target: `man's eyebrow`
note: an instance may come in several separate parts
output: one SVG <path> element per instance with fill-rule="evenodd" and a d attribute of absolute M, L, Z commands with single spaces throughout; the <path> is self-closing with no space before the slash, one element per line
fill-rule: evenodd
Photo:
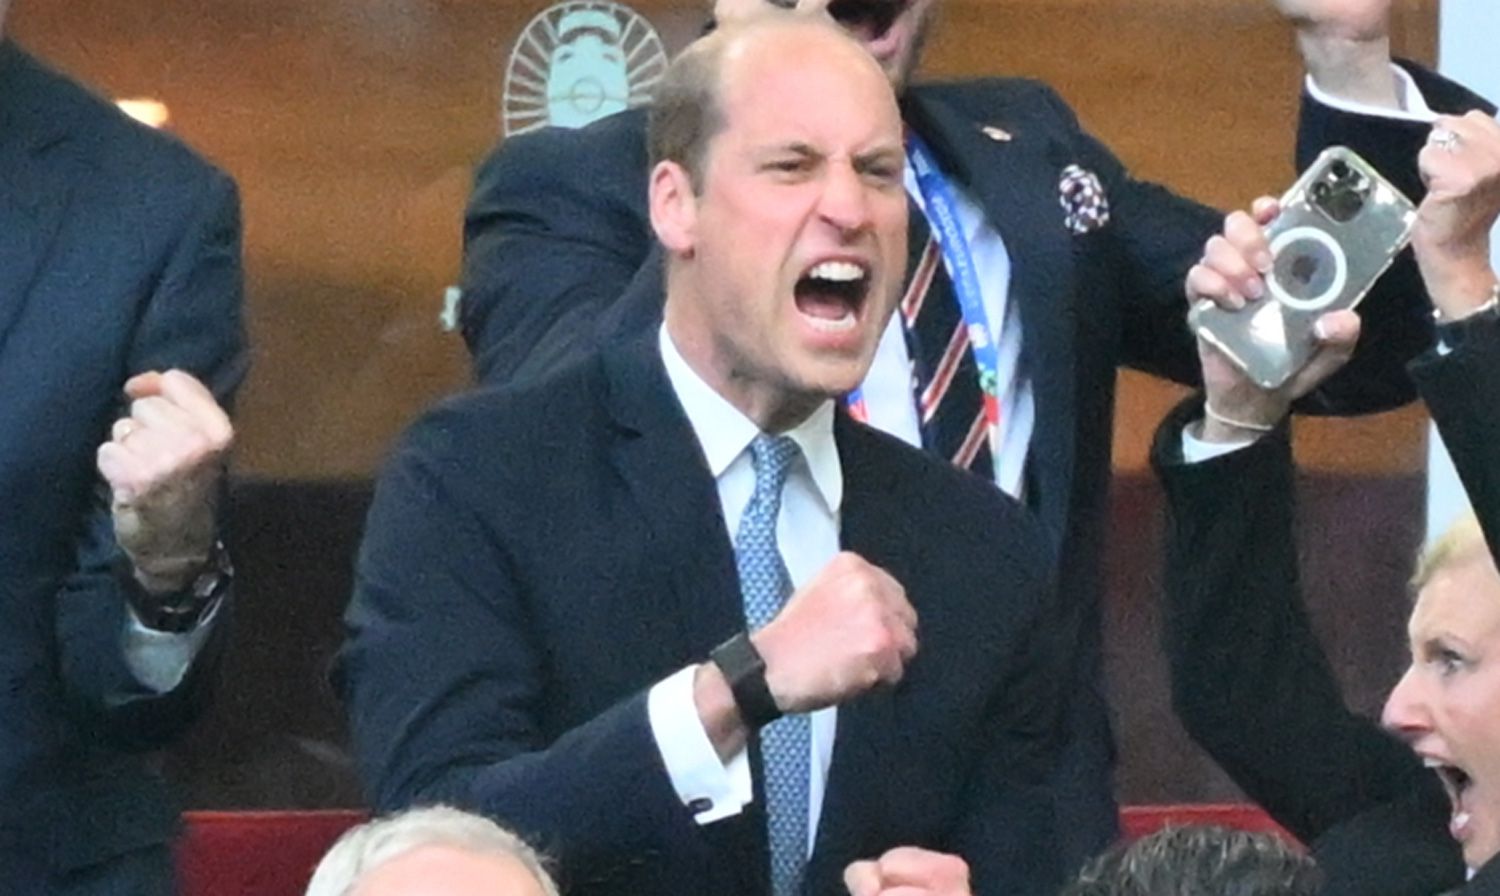
<path fill-rule="evenodd" d="M 899 145 L 886 145 L 869 149 L 855 156 L 855 162 L 864 164 L 886 162 L 904 161 L 904 151 Z"/>

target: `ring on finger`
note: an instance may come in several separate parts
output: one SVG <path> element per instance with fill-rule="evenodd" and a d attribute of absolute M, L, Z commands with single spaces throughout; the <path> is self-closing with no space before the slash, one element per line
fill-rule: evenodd
<path fill-rule="evenodd" d="M 1451 129 L 1439 126 L 1433 128 L 1428 137 L 1429 142 L 1446 152 L 1453 153 L 1457 152 L 1461 146 L 1461 137 Z"/>

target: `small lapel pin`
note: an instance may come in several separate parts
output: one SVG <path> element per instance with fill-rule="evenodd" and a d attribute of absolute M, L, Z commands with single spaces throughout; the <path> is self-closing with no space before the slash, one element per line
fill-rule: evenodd
<path fill-rule="evenodd" d="M 1012 133 L 1002 128 L 991 125 L 986 125 L 981 127 L 982 134 L 995 141 L 1004 143 L 1013 141 L 1013 137 Z"/>

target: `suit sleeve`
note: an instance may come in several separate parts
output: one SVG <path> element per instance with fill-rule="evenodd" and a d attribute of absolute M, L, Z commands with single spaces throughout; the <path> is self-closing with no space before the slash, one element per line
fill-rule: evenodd
<path fill-rule="evenodd" d="M 1043 96 L 1071 133 L 1069 157 L 1055 160 L 1063 164 L 1077 164 L 1098 175 L 1109 202 L 1110 221 L 1099 233 L 1075 239 L 1075 254 L 1089 273 L 1118 282 L 1121 362 L 1130 367 L 1185 384 L 1197 384 L 1200 375 L 1195 342 L 1187 327 L 1184 283 L 1188 269 L 1202 256 L 1206 241 L 1221 229 L 1223 215 L 1217 210 L 1178 195 L 1156 183 L 1137 179 L 1105 145 L 1083 130 L 1072 110 L 1055 94 L 1044 87 Z"/>
<path fill-rule="evenodd" d="M 1453 461 L 1456 470 L 1481 525 L 1493 556 L 1500 557 L 1500 423 L 1495 412 L 1500 406 L 1500 321 L 1486 315 L 1466 323 L 1466 340 L 1449 354 L 1440 355 L 1435 351 L 1426 354 L 1413 365 L 1412 374 Z"/>
<path fill-rule="evenodd" d="M 608 329 L 604 321 L 638 274 L 653 276 L 655 265 L 646 264 L 654 243 L 645 218 L 646 159 L 639 112 L 628 112 L 585 130 L 548 129 L 507 139 L 480 167 L 465 218 L 460 324 L 479 380 L 490 384 L 530 378 L 561 366 L 592 346 L 595 335 Z"/>
<path fill-rule="evenodd" d="M 106 488 L 97 489 L 78 541 L 76 570 L 64 583 L 58 596 L 56 621 L 61 673 L 71 703 L 97 735 L 125 749 L 152 749 L 172 739 L 202 708 L 229 625 L 230 607 L 222 602 L 210 635 L 177 685 L 161 694 L 139 683 L 125 661 L 122 636 L 128 619 L 123 587 L 129 564 L 115 541 Z M 247 366 L 242 321 L 241 233 L 237 192 L 228 177 L 194 162 L 201 175 L 193 179 L 192 199 L 175 215 L 176 227 L 143 300 L 127 362 L 127 376 L 148 370 L 183 369 L 201 379 L 227 408 Z M 159 195 L 181 196 L 181 184 L 162 184 Z"/>
<path fill-rule="evenodd" d="M 697 842 L 698 826 L 676 795 L 651 733 L 645 689 L 605 708 L 589 720 L 560 734 L 547 724 L 547 681 L 560 672 L 550 667 L 545 645 L 530 623 L 524 579 L 501 534 L 464 499 L 479 489 L 487 502 L 505 504 L 504 487 L 476 487 L 460 463 L 447 457 L 445 423 L 428 421 L 411 432 L 378 484 L 358 562 L 355 593 L 346 617 L 347 639 L 336 670 L 336 681 L 347 705 L 357 760 L 372 803 L 379 812 L 441 801 L 486 814 L 517 830 L 557 860 L 570 876 L 604 874 L 623 857 L 650 857 L 674 843 Z"/>
<path fill-rule="evenodd" d="M 1296 553 L 1290 449 L 1284 433 L 1266 437 L 1250 447 L 1199 463 L 1182 464 L 1177 446 L 1183 424 L 1201 414 L 1195 401 L 1180 406 L 1161 427 L 1152 460 L 1165 487 L 1168 502 L 1165 637 L 1174 708 L 1189 733 L 1250 797 L 1301 839 L 1309 843 L 1342 821 L 1436 783 L 1406 746 L 1348 708 L 1313 630 L 1301 597 Z"/>
<path fill-rule="evenodd" d="M 1355 356 L 1336 377 L 1299 403 L 1298 410 L 1311 413 L 1361 413 L 1384 409 L 1409 401 L 1416 393 L 1405 366 L 1433 343 L 1430 303 L 1410 249 L 1401 253 L 1361 303 L 1362 330 Z M 1431 125 L 1405 119 L 1361 114 L 1326 106 L 1303 92 L 1296 150 L 1297 171 L 1305 170 L 1322 150 L 1332 146 L 1347 146 L 1367 160 L 1416 204 L 1427 194 L 1418 173 L 1417 159 Z M 1495 106 L 1465 88 L 1411 63 L 1403 62 L 1433 111 L 1457 115 L 1476 108 L 1493 114 Z"/>

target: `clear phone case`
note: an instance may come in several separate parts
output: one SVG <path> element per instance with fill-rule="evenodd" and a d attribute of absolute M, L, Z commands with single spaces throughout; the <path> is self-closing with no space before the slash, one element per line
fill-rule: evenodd
<path fill-rule="evenodd" d="M 1354 308 L 1409 240 L 1416 213 L 1414 204 L 1357 154 L 1342 146 L 1325 150 L 1282 198 L 1280 214 L 1266 227 L 1273 259 L 1272 270 L 1266 274 L 1266 295 L 1237 311 L 1221 309 L 1210 300 L 1200 300 L 1189 310 L 1189 325 L 1264 388 L 1277 388 L 1308 362 L 1316 348 L 1313 325 L 1326 312 Z"/>

